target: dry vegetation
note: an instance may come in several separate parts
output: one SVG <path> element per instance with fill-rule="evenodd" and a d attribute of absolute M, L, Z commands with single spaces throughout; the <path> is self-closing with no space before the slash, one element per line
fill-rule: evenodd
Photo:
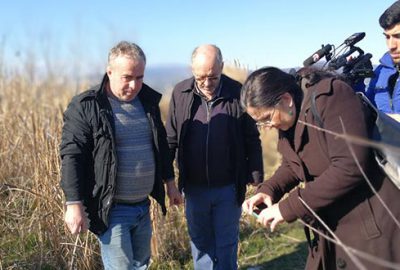
<path fill-rule="evenodd" d="M 89 233 L 74 237 L 67 232 L 63 222 L 63 196 L 59 184 L 60 176 L 59 147 L 62 124 L 62 113 L 74 93 L 74 89 L 85 90 L 88 85 L 71 85 L 66 78 L 48 76 L 41 81 L 35 80 L 29 73 L 17 72 L 6 74 L 3 70 L 0 74 L 0 269 L 101 269 L 98 246 L 95 237 Z M 153 253 L 153 268 L 162 269 L 174 269 L 185 268 L 190 262 L 190 255 L 186 224 L 182 208 L 171 209 L 167 218 L 162 217 L 158 208 L 153 208 L 152 212 L 154 224 Z M 265 157 L 266 171 L 269 175 L 279 162 L 275 149 L 276 134 L 262 134 Z M 257 228 L 255 224 L 247 221 L 242 224 L 243 229 L 250 232 Z M 248 264 L 254 256 L 249 258 L 241 258 L 242 262 Z M 165 112 L 166 99 L 162 107 Z"/>

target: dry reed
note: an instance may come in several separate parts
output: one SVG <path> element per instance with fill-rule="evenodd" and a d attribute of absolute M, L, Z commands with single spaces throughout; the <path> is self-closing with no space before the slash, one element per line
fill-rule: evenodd
<path fill-rule="evenodd" d="M 0 251 L 1 265 L 3 269 L 37 269 L 50 268 L 94 269 L 98 268 L 97 248 L 94 244 L 94 238 L 91 234 L 83 235 L 76 239 L 66 232 L 63 222 L 63 198 L 59 183 L 59 163 L 58 150 L 62 125 L 62 113 L 72 95 L 70 90 L 71 86 L 62 81 L 51 78 L 47 78 L 41 82 L 32 83 L 32 77 L 15 73 L 6 79 L 2 77 L 0 93 L 0 224 Z M 71 261 L 75 261 L 73 267 L 69 267 Z M 73 256 L 81 258 L 72 260 Z"/>
<path fill-rule="evenodd" d="M 82 91 L 88 87 L 87 82 L 77 86 L 74 82 L 69 83 L 67 78 L 55 78 L 50 75 L 40 81 L 35 78 L 34 70 L 30 69 L 25 73 L 10 73 L 6 76 L 0 71 L 0 269 L 101 269 L 99 250 L 96 238 L 90 233 L 74 236 L 67 231 L 63 221 L 64 207 L 63 195 L 59 185 L 60 177 L 59 144 L 62 126 L 62 114 L 77 88 Z M 168 216 L 163 218 L 158 207 L 152 207 L 152 212 L 154 235 L 152 243 L 154 265 L 161 261 L 168 261 L 172 270 L 190 261 L 189 242 L 184 214 L 182 207 L 170 209 Z M 263 134 L 263 150 L 269 156 L 265 160 L 266 168 L 276 168 L 280 160 L 275 148 L 276 134 Z M 163 115 L 165 116 L 168 100 L 168 96 L 162 104 Z M 269 169 L 266 174 L 272 174 Z"/>

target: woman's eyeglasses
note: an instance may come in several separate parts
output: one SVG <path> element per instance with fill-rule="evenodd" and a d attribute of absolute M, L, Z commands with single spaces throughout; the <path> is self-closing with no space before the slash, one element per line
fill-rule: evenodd
<path fill-rule="evenodd" d="M 256 125 L 259 130 L 265 127 L 271 127 L 272 123 L 272 120 L 274 116 L 276 109 L 276 107 L 277 103 L 274 107 L 273 112 L 268 116 L 264 119 L 256 122 Z"/>

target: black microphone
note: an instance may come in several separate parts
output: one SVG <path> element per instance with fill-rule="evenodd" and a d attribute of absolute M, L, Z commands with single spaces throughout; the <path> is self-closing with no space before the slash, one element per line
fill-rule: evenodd
<path fill-rule="evenodd" d="M 361 40 L 365 37 L 365 32 L 358 32 L 360 33 L 355 33 L 349 37 L 344 41 L 344 44 L 348 45 L 346 46 L 351 46 L 355 44 Z"/>
<path fill-rule="evenodd" d="M 333 47 L 329 44 L 323 46 L 320 50 L 316 51 L 313 55 L 306 59 L 303 63 L 304 66 L 309 66 L 315 63 L 321 59 L 323 57 L 329 54 L 332 48 Z"/>

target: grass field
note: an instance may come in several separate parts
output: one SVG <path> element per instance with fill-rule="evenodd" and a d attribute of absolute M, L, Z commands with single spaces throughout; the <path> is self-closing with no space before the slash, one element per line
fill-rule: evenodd
<path fill-rule="evenodd" d="M 0 73 L 0 269 L 101 269 L 99 250 L 95 237 L 89 233 L 76 237 L 68 233 L 63 222 L 63 197 L 59 184 L 60 176 L 59 147 L 62 122 L 62 113 L 72 96 L 88 87 L 87 82 L 77 85 L 65 78 L 50 75 L 40 80 L 35 79 L 31 72 L 4 72 Z M 298 223 L 280 226 L 276 232 L 272 233 L 256 224 L 254 217 L 242 216 L 241 225 L 239 263 L 241 269 L 302 269 L 304 265 L 306 247 L 301 227 Z M 170 210 L 166 218 L 162 217 L 158 208 L 152 207 L 154 234 L 152 243 L 153 255 L 152 269 L 192 269 L 186 224 L 182 208 Z M 262 134 L 266 178 L 274 171 L 279 164 L 280 158 L 275 149 L 276 133 Z M 163 112 L 168 101 L 168 96 L 162 103 Z"/>

